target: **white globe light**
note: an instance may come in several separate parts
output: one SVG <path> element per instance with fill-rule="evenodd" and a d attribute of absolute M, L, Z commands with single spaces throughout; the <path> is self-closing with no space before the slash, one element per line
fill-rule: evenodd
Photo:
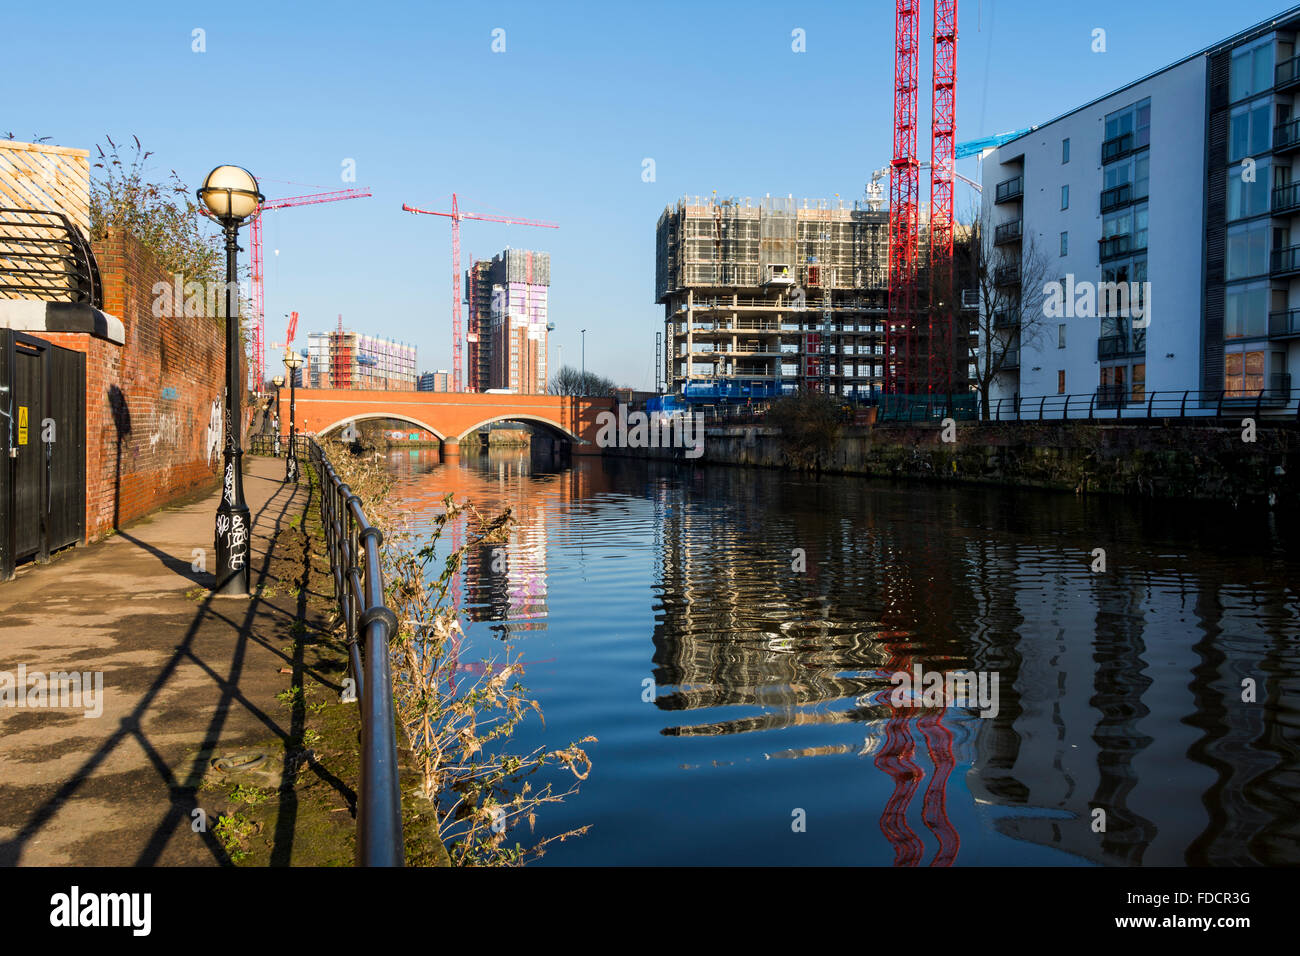
<path fill-rule="evenodd" d="M 262 198 L 256 180 L 246 169 L 231 165 L 223 165 L 216 168 L 208 175 L 199 191 L 200 197 L 206 207 L 217 219 L 241 221 L 253 215 L 257 210 Z"/>

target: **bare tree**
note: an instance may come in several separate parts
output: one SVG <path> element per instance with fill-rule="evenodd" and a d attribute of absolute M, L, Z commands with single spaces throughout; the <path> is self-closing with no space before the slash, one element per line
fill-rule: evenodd
<path fill-rule="evenodd" d="M 604 397 L 612 395 L 615 386 L 613 381 L 590 371 L 584 372 L 569 366 L 562 366 L 550 381 L 547 388 L 548 393 L 552 395 L 567 396 Z"/>
<path fill-rule="evenodd" d="M 1049 325 L 1044 314 L 1045 284 L 1052 279 L 1050 261 L 1034 233 L 1016 235 L 1018 226 L 1004 224 L 1000 234 L 998 225 L 976 217 L 970 242 L 962 246 L 968 280 L 974 279 L 979 307 L 970 338 L 971 383 L 980 396 L 981 417 L 988 421 L 990 392 L 999 374 L 1018 371 L 1021 351 L 1040 347 L 1046 341 Z"/>

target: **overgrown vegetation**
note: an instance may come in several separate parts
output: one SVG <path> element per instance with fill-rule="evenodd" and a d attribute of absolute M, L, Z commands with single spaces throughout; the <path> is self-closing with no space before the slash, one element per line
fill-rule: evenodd
<path fill-rule="evenodd" d="M 573 795 L 592 769 L 583 745 L 596 741 L 590 736 L 555 751 L 540 747 L 523 754 L 511 752 L 512 734 L 531 713 L 543 720 L 541 708 L 521 682 L 523 664 L 508 646 L 502 660 L 485 660 L 480 674 L 470 679 L 459 665 L 465 634 L 449 594 L 452 578 L 470 550 L 505 543 L 513 520 L 509 511 L 488 520 L 468 503 L 458 503 L 448 494 L 430 532 L 422 533 L 418 542 L 403 524 L 400 507 L 391 495 L 391 477 L 379 462 L 353 457 L 339 443 L 329 443 L 326 450 L 343 480 L 364 500 L 368 518 L 385 532 L 383 556 L 388 602 L 401 627 L 393 645 L 393 676 L 396 707 L 419 779 L 421 796 L 431 801 L 439 835 L 455 865 L 520 865 L 541 856 L 548 845 L 585 833 L 587 826 L 522 843 L 510 835 L 525 823 L 533 836 L 539 808 Z M 464 522 L 464 544 L 438 555 L 451 523 Z M 569 785 L 559 787 L 543 768 L 563 768 Z"/>
<path fill-rule="evenodd" d="M 815 392 L 802 392 L 775 400 L 769 408 L 765 423 L 780 429 L 780 444 L 787 463 L 793 467 L 803 469 L 817 469 L 834 449 L 840 437 L 843 424 L 843 413 L 839 404 L 833 397 Z"/>
<path fill-rule="evenodd" d="M 124 148 L 106 135 L 106 146 L 97 144 L 98 161 L 93 163 L 90 203 L 91 239 L 103 239 L 111 231 L 120 230 L 133 236 L 153 254 L 166 271 L 183 275 L 186 281 L 224 283 L 224 250 L 220 237 L 201 213 L 195 194 L 174 169 L 163 179 L 155 182 L 146 161 L 155 154 L 144 149 L 137 137 L 132 137 L 134 149 Z"/>

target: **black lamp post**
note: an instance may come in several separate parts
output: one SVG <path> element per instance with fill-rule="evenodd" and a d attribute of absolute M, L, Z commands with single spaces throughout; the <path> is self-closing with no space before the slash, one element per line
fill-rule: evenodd
<path fill-rule="evenodd" d="M 272 379 L 272 384 L 275 389 L 275 413 L 273 421 L 273 453 L 275 457 L 279 457 L 281 453 L 280 422 L 280 390 L 284 383 L 284 376 L 277 376 Z"/>
<path fill-rule="evenodd" d="M 240 373 L 239 307 L 237 277 L 237 233 L 242 224 L 257 213 L 263 199 L 254 177 L 243 168 L 224 164 L 211 171 L 197 192 L 198 199 L 210 216 L 221 224 L 225 234 L 226 256 L 226 394 L 223 490 L 216 518 L 216 561 L 214 595 L 243 596 L 249 593 L 249 550 L 251 530 L 250 513 L 244 498 L 242 483 L 240 435 L 241 419 L 241 398 L 244 388 Z"/>
<path fill-rule="evenodd" d="M 286 460 L 286 471 L 285 482 L 297 483 L 298 473 L 298 462 L 296 456 L 296 441 L 295 400 L 297 371 L 303 364 L 302 357 L 286 346 L 284 361 L 287 370 L 291 395 L 290 408 L 291 415 L 288 452 Z"/>

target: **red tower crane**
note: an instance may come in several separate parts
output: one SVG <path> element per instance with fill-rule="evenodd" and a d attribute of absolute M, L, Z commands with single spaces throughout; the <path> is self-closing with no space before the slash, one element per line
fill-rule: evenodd
<path fill-rule="evenodd" d="M 453 378 L 452 391 L 459 392 L 463 390 L 461 315 L 460 234 L 460 221 L 465 220 L 487 221 L 545 228 L 559 228 L 557 224 L 548 222 L 509 217 L 480 215 L 459 211 L 457 195 L 452 193 L 451 212 L 431 211 L 403 204 L 401 209 L 411 213 L 441 216 L 452 219 L 452 261 L 453 277 L 452 324 L 453 360 Z"/>
<path fill-rule="evenodd" d="M 893 152 L 890 169 L 889 255 L 888 270 L 888 315 L 886 329 L 885 392 L 906 395 L 913 386 L 911 374 L 915 365 L 917 256 L 919 233 L 919 162 L 917 154 L 919 44 L 919 0 L 896 0 L 896 40 L 894 74 L 894 111 Z"/>
<path fill-rule="evenodd" d="M 252 360 L 249 364 L 253 390 L 260 392 L 265 382 L 265 324 L 263 286 L 263 264 L 261 218 L 265 211 L 296 206 L 333 202 L 372 196 L 370 191 L 363 189 L 347 189 L 294 197 L 266 200 L 261 205 L 257 216 L 253 217 L 251 232 L 252 269 L 251 280 L 252 313 L 251 322 L 251 336 Z"/>
<path fill-rule="evenodd" d="M 919 67 L 919 27 L 921 0 L 896 0 L 894 131 L 890 185 L 889 310 L 886 332 L 886 392 L 900 395 L 949 390 L 953 376 L 952 305 L 955 160 L 955 117 L 957 0 L 934 0 L 929 245 L 930 284 L 924 304 L 927 319 L 921 323 L 922 303 L 918 288 L 919 204 L 919 162 L 917 154 Z"/>

